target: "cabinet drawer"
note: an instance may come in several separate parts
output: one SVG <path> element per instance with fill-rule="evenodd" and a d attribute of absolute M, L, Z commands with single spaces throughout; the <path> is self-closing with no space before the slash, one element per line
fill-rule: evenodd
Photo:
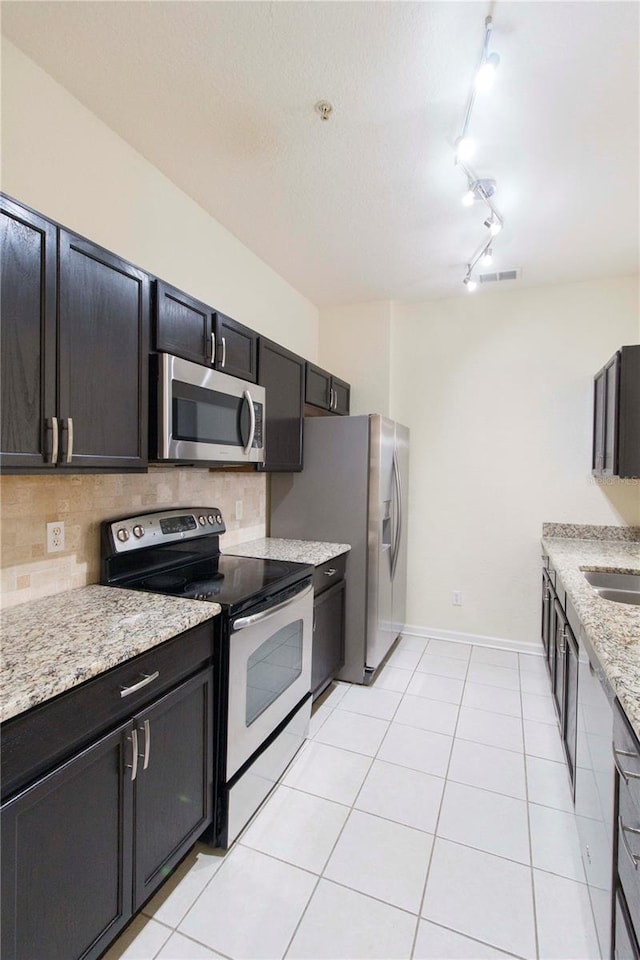
<path fill-rule="evenodd" d="M 44 703 L 2 724 L 1 753 L 3 774 L 2 797 L 7 797 L 140 708 L 211 660 L 213 652 L 213 623 L 207 622 L 177 636 L 49 701 Z M 157 673 L 159 677 L 126 696 L 121 696 L 122 690 L 134 686 L 147 676 Z"/>
<path fill-rule="evenodd" d="M 635 801 L 628 785 L 620 777 L 619 782 L 619 795 L 617 833 L 617 871 L 628 905 L 636 905 L 635 914 L 632 918 L 636 929 L 636 934 L 640 937 L 640 807 Z M 629 781 L 638 785 L 639 781 Z"/>
<path fill-rule="evenodd" d="M 313 578 L 314 593 L 317 596 L 344 577 L 346 566 L 346 560 L 347 554 L 345 553 L 315 568 Z"/>

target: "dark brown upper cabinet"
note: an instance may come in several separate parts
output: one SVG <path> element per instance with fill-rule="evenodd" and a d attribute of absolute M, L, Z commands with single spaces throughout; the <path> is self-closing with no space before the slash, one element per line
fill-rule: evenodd
<path fill-rule="evenodd" d="M 225 315 L 216 311 L 214 315 L 214 326 L 216 349 L 216 357 L 215 368 L 228 374 L 252 382 L 257 382 L 258 370 L 258 336 L 256 332 Z"/>
<path fill-rule="evenodd" d="M 155 346 L 157 350 L 187 359 L 225 372 L 233 376 L 253 382 L 257 381 L 257 333 L 189 295 L 157 279 L 155 286 Z"/>
<path fill-rule="evenodd" d="M 106 467 L 118 470 L 147 467 L 147 453 L 149 277 L 127 262 L 86 240 L 60 229 L 59 237 L 58 388 L 58 407 L 61 424 L 60 463 L 61 467 Z"/>
<path fill-rule="evenodd" d="M 348 415 L 350 407 L 350 385 L 314 364 L 306 362 L 306 371 L 305 403 L 331 414 Z"/>
<path fill-rule="evenodd" d="M 265 426 L 266 448 L 266 460 L 258 469 L 274 472 L 300 472 L 303 466 L 303 417 L 305 370 L 305 360 L 272 341 L 260 336 L 258 346 L 259 368 L 258 383 L 266 389 L 266 422 Z"/>
<path fill-rule="evenodd" d="M 56 413 L 56 273 L 57 239 L 55 224 L 3 197 L 0 209 L 0 248 L 1 252 L 0 303 L 2 320 L 0 330 L 2 417 L 1 422 L 1 460 L 4 468 L 51 468 L 52 434 L 47 435 L 47 424 Z"/>
<path fill-rule="evenodd" d="M 592 460 L 592 474 L 597 477 L 615 476 L 625 478 L 640 477 L 640 344 L 622 347 L 594 377 L 593 447 Z"/>
<path fill-rule="evenodd" d="M 203 303 L 160 280 L 155 280 L 155 346 L 157 350 L 187 359 L 193 362 L 213 366 L 215 358 L 215 345 L 213 335 L 213 310 Z"/>
<path fill-rule="evenodd" d="M 44 469 L 141 470 L 147 466 L 147 379 L 149 280 L 145 274 L 101 248 L 66 231 L 4 196 L 1 203 L 2 227 L 0 238 L 2 257 L 2 466 L 6 471 L 37 472 Z"/>

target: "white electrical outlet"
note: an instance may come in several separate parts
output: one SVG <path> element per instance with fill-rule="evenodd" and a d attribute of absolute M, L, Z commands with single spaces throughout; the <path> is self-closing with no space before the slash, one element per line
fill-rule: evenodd
<path fill-rule="evenodd" d="M 452 604 L 458 606 L 462 605 L 462 596 L 460 590 L 454 590 L 452 596 Z"/>
<path fill-rule="evenodd" d="M 47 552 L 49 553 L 65 551 L 65 541 L 64 522 L 60 521 L 47 523 Z"/>
<path fill-rule="evenodd" d="M 235 516 L 236 520 L 241 520 L 243 516 L 243 500 L 237 500 L 235 506 Z"/>

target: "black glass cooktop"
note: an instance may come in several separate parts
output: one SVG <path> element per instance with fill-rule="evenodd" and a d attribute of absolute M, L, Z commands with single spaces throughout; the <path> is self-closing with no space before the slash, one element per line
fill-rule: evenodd
<path fill-rule="evenodd" d="M 220 603 L 229 613 L 236 614 L 248 607 L 258 603 L 312 575 L 313 567 L 293 562 L 222 555 L 209 559 L 204 559 L 138 577 L 130 578 L 121 586 L 180 597 Z"/>

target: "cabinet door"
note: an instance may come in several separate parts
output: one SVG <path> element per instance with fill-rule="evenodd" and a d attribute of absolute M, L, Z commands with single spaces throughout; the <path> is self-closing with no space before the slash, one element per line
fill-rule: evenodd
<path fill-rule="evenodd" d="M 331 377 L 332 401 L 333 399 L 332 408 L 334 413 L 341 415 L 348 415 L 350 408 L 350 384 L 335 377 Z"/>
<path fill-rule="evenodd" d="M 344 664 L 344 641 L 345 581 L 343 580 L 321 594 L 314 602 L 314 624 L 312 654 L 312 669 L 311 688 L 315 699 L 335 676 Z"/>
<path fill-rule="evenodd" d="M 196 299 L 157 279 L 155 283 L 155 332 L 154 343 L 156 349 L 200 364 L 212 365 L 214 348 L 213 333 L 213 314 L 210 308 Z"/>
<path fill-rule="evenodd" d="M 256 383 L 258 366 L 257 362 L 258 338 L 256 332 L 221 313 L 217 311 L 214 315 L 214 325 L 216 341 L 216 368 L 229 374 Z"/>
<path fill-rule="evenodd" d="M 312 405 L 328 410 L 330 408 L 331 392 L 331 375 L 325 371 L 311 363 L 307 362 L 306 369 L 305 402 Z"/>
<path fill-rule="evenodd" d="M 213 762 L 212 726 L 213 722 L 213 673 L 208 668 L 172 691 L 134 719 L 139 751 L 138 768 L 135 782 L 134 881 L 133 907 L 136 911 L 161 882 L 212 820 Z"/>
<path fill-rule="evenodd" d="M 92 960 L 100 955 L 131 915 L 131 883 L 130 860 L 132 813 L 132 794 L 127 764 L 131 765 L 131 724 L 123 725 L 8 802 L 2 807 L 2 960 Z"/>
<path fill-rule="evenodd" d="M 266 390 L 266 461 L 260 468 L 267 471 L 295 472 L 303 469 L 303 415 L 305 368 L 305 361 L 277 344 L 261 337 L 259 341 L 259 382 Z"/>
<path fill-rule="evenodd" d="M 561 736 L 565 693 L 565 676 L 566 642 L 564 630 L 567 621 L 557 598 L 553 605 L 552 623 L 553 635 L 553 666 L 552 691 L 561 727 Z"/>
<path fill-rule="evenodd" d="M 54 417 L 56 413 L 55 378 L 56 244 L 56 229 L 54 225 L 9 200 L 2 198 L 0 209 L 0 252 L 1 256 L 0 299 L 2 322 L 0 326 L 1 385 L 2 396 L 1 449 L 2 466 L 27 468 L 52 466 Z"/>
<path fill-rule="evenodd" d="M 604 453 L 604 426 L 605 404 L 605 376 L 603 370 L 598 373 L 594 379 L 593 427 L 592 473 L 596 476 L 602 476 Z"/>
<path fill-rule="evenodd" d="M 565 662 L 565 698 L 563 714 L 564 737 L 566 757 L 572 786 L 575 786 L 576 748 L 577 744 L 577 715 L 578 693 L 578 646 L 570 626 L 566 623 L 564 632 L 566 649 Z"/>
<path fill-rule="evenodd" d="M 102 467 L 116 469 L 145 468 L 147 460 L 149 281 L 147 276 L 127 263 L 87 241 L 60 230 L 59 306 L 59 413 L 62 420 L 62 467 Z"/>
<path fill-rule="evenodd" d="M 617 445 L 619 365 L 620 355 L 616 354 L 604 369 L 604 428 L 602 474 L 611 477 L 617 473 Z"/>

